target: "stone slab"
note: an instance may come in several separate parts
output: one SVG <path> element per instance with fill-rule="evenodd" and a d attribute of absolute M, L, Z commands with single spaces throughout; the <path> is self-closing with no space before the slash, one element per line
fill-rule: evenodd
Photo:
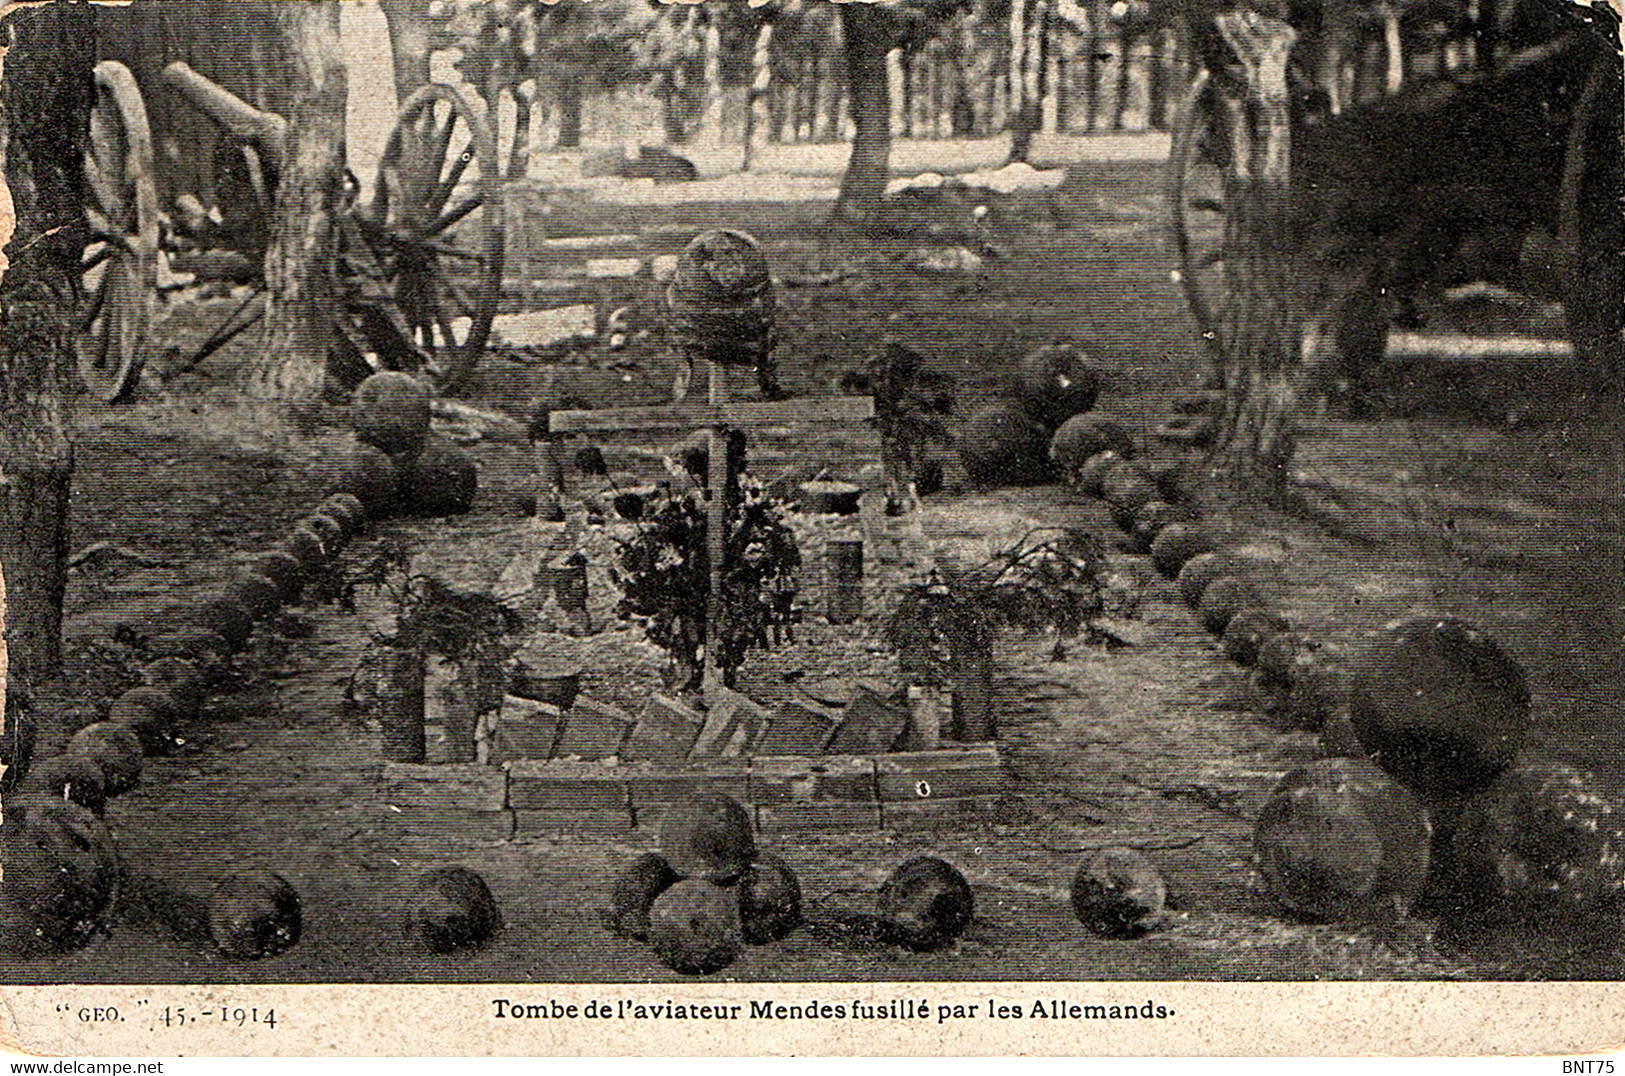
<path fill-rule="evenodd" d="M 875 757 L 878 793 L 882 801 L 916 801 L 932 798 L 1000 793 L 1005 787 L 1005 778 L 996 747 L 976 746 L 962 749 L 949 748 L 927 751 L 897 753 Z"/>
<path fill-rule="evenodd" d="M 766 755 L 818 755 L 823 753 L 839 727 L 840 717 L 838 712 L 811 702 L 802 700 L 790 700 L 775 710 L 754 747 L 754 753 Z"/>
<path fill-rule="evenodd" d="M 817 802 L 813 803 L 785 803 L 756 807 L 758 830 L 764 834 L 788 834 L 815 831 L 877 831 L 881 829 L 882 818 L 881 807 L 878 803 Z"/>
<path fill-rule="evenodd" d="M 793 756 L 758 756 L 751 759 L 749 802 L 760 805 L 800 802 L 874 802 L 878 800 L 874 760 L 867 756 L 832 756 L 809 758 Z"/>
<path fill-rule="evenodd" d="M 631 761 L 674 762 L 686 759 L 692 750 L 705 724 L 705 717 L 681 702 L 668 696 L 657 694 L 652 696 L 640 716 L 624 748 L 624 757 Z"/>
<path fill-rule="evenodd" d="M 508 694 L 490 730 L 489 760 L 494 763 L 523 759 L 544 760 L 552 756 L 565 718 L 564 713 L 553 705 Z"/>
<path fill-rule="evenodd" d="M 620 707 L 581 694 L 565 717 L 562 729 L 553 749 L 553 758 L 603 759 L 619 756 L 636 720 Z"/>
<path fill-rule="evenodd" d="M 909 732 L 910 714 L 906 705 L 891 699 L 889 687 L 859 682 L 854 688 L 850 699 L 843 709 L 839 727 L 828 748 L 833 753 L 856 754 L 879 754 L 893 751 L 899 747 Z"/>
<path fill-rule="evenodd" d="M 627 810 L 629 805 L 629 787 L 620 767 L 610 767 L 594 762 L 520 760 L 508 764 L 508 805 L 513 808 L 530 810 L 559 809 Z"/>
<path fill-rule="evenodd" d="M 749 753 L 765 728 L 770 716 L 767 710 L 744 695 L 726 688 L 716 687 L 708 690 L 708 708 L 705 715 L 705 724 L 691 752 L 693 758 L 737 758 Z"/>
<path fill-rule="evenodd" d="M 885 828 L 889 830 L 902 830 L 943 825 L 955 825 L 992 820 L 1001 797 L 994 795 L 930 797 L 911 801 L 899 800 L 885 801 L 882 806 L 882 817 Z"/>
<path fill-rule="evenodd" d="M 743 760 L 718 760 L 714 761 L 677 763 L 649 763 L 631 762 L 619 768 L 628 787 L 633 806 L 640 811 L 644 808 L 678 803 L 699 792 L 713 792 L 727 795 L 743 803 L 747 802 L 750 792 L 748 764 Z"/>
<path fill-rule="evenodd" d="M 506 809 L 494 810 L 476 810 L 431 806 L 406 806 L 396 810 L 385 809 L 382 824 L 390 830 L 406 835 L 431 839 L 436 843 L 506 841 L 514 835 L 515 812 Z"/>
<path fill-rule="evenodd" d="M 618 836 L 631 834 L 632 828 L 632 816 L 629 809 L 519 809 L 514 811 L 514 833 L 515 837 L 574 835 L 597 835 Z"/>
<path fill-rule="evenodd" d="M 501 811 L 506 805 L 506 775 L 501 769 L 472 763 L 434 765 L 428 764 L 386 762 L 383 767 L 381 801 L 397 807 L 442 808 L 481 811 Z"/>

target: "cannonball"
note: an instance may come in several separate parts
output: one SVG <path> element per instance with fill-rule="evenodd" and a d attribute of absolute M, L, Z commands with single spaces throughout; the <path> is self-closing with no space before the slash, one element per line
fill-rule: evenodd
<path fill-rule="evenodd" d="M 744 940 L 751 945 L 766 944 L 783 938 L 802 922 L 801 890 L 796 874 L 784 859 L 769 853 L 762 853 L 742 874 L 738 883 L 741 922 Z"/>
<path fill-rule="evenodd" d="M 1259 815 L 1253 839 L 1258 866 L 1271 895 L 1291 912 L 1321 921 L 1381 919 L 1396 912 L 1403 917 L 1420 892 L 1428 876 L 1431 830 L 1428 818 L 1417 798 L 1367 759 L 1327 758 L 1290 772 L 1278 783 Z"/>
<path fill-rule="evenodd" d="M 1198 607 L 1198 616 L 1205 630 L 1216 635 L 1222 634 L 1232 617 L 1242 609 L 1259 605 L 1262 599 L 1250 583 L 1240 576 L 1222 576 L 1207 584 Z"/>
<path fill-rule="evenodd" d="M 278 603 L 286 605 L 297 600 L 301 591 L 304 578 L 304 569 L 291 553 L 279 551 L 271 551 L 259 555 L 251 561 L 249 567 L 252 572 L 268 579 L 276 585 Z"/>
<path fill-rule="evenodd" d="M 236 603 L 255 621 L 260 621 L 277 611 L 281 604 L 282 587 L 270 578 L 256 571 L 247 571 L 236 574 L 222 593 L 226 600 Z"/>
<path fill-rule="evenodd" d="M 295 888 L 280 875 L 268 870 L 250 870 L 232 874 L 222 879 L 210 894 L 207 916 L 210 934 L 218 951 L 227 958 L 252 960 L 281 953 L 299 941 L 302 924 L 301 901 Z"/>
<path fill-rule="evenodd" d="M 1266 713 L 1290 727 L 1306 731 L 1320 731 L 1337 712 L 1346 710 L 1348 694 L 1348 670 L 1337 660 L 1318 648 L 1303 645 L 1293 653 L 1283 673 L 1275 668 L 1275 657 L 1270 657 L 1270 667 L 1267 671 L 1262 660 L 1252 674 L 1251 682 L 1261 698 Z"/>
<path fill-rule="evenodd" d="M 318 534 L 305 525 L 298 525 L 280 545 L 280 550 L 287 553 L 299 562 L 300 566 L 307 574 L 319 571 L 327 562 L 327 551 Z"/>
<path fill-rule="evenodd" d="M 317 512 L 330 516 L 344 526 L 346 537 L 352 537 L 364 528 L 367 518 L 366 507 L 359 497 L 351 493 L 338 492 L 328 495 L 318 506 Z"/>
<path fill-rule="evenodd" d="M 66 752 L 92 760 L 101 770 L 103 777 L 103 786 L 108 796 L 116 796 L 133 788 L 139 781 L 143 766 L 143 753 L 141 744 L 135 732 L 126 726 L 109 722 L 96 722 L 81 729 L 72 736 Z"/>
<path fill-rule="evenodd" d="M 1043 482 L 1048 476 L 1046 455 L 1048 438 L 1043 428 L 1029 417 L 1017 404 L 997 403 L 980 408 L 969 416 L 959 438 L 959 452 L 968 477 L 977 485 L 986 487 L 1031 485 Z"/>
<path fill-rule="evenodd" d="M 121 873 L 113 838 L 101 820 L 88 808 L 58 796 L 18 795 L 7 800 L 0 835 L 0 856 L 5 866 L 0 891 L 30 942 L 46 950 L 65 951 L 82 945 L 101 929 L 117 891 Z"/>
<path fill-rule="evenodd" d="M 1102 476 L 1102 498 L 1114 507 L 1129 514 L 1131 520 L 1133 513 L 1153 502 L 1162 499 L 1162 494 L 1152 478 L 1134 462 L 1124 461 L 1106 469 Z"/>
<path fill-rule="evenodd" d="M 1072 881 L 1070 892 L 1072 906 L 1080 922 L 1093 933 L 1103 937 L 1121 939 L 1137 937 L 1160 926 L 1166 913 L 1167 888 L 1157 868 L 1140 851 L 1122 847 L 1110 847 L 1094 852 L 1081 864 Z"/>
<path fill-rule="evenodd" d="M 1156 538 L 1162 531 L 1174 524 L 1191 524 L 1197 520 L 1197 512 L 1188 506 L 1156 500 L 1144 506 L 1135 513 L 1129 535 L 1136 551 L 1148 551 Z"/>
<path fill-rule="evenodd" d="M 1199 555 L 1213 552 L 1216 546 L 1216 541 L 1212 534 L 1197 522 L 1173 522 L 1159 531 L 1151 545 L 1152 560 L 1159 572 L 1168 577 L 1178 577 L 1187 563 Z"/>
<path fill-rule="evenodd" d="M 168 693 L 178 707 L 178 717 L 186 720 L 195 717 L 205 698 L 207 690 L 203 675 L 197 661 L 176 657 L 161 657 L 150 662 L 142 668 L 140 675 L 144 686 L 158 688 Z"/>
<path fill-rule="evenodd" d="M 99 816 L 103 813 L 106 802 L 105 778 L 99 765 L 90 758 L 75 754 L 62 754 L 42 761 L 35 765 L 17 786 L 19 795 L 35 794 L 43 797 L 63 799 L 81 806 Z"/>
<path fill-rule="evenodd" d="M 921 856 L 907 860 L 890 874 L 880 888 L 877 899 L 877 914 L 883 939 L 918 953 L 945 947 L 959 937 L 970 923 L 974 907 L 973 893 L 959 870 L 940 858 Z"/>
<path fill-rule="evenodd" d="M 1105 472 L 1115 465 L 1123 462 L 1128 458 L 1115 451 L 1107 450 L 1095 454 L 1087 458 L 1083 464 L 1067 473 L 1066 477 L 1069 485 L 1073 490 L 1085 496 L 1101 497 Z"/>
<path fill-rule="evenodd" d="M 193 614 L 193 622 L 197 627 L 218 633 L 227 643 L 233 652 L 241 651 L 246 645 L 253 631 L 254 621 L 248 610 L 224 593 L 205 600 L 197 606 Z"/>
<path fill-rule="evenodd" d="M 1222 634 L 1222 647 L 1227 657 L 1242 666 L 1252 666 L 1257 662 L 1259 647 L 1269 637 L 1287 629 L 1289 625 L 1283 617 L 1264 608 L 1255 606 L 1241 609 L 1231 617 Z"/>
<path fill-rule="evenodd" d="M 1032 419 L 1047 429 L 1053 430 L 1073 417 L 1089 410 L 1097 399 L 1100 378 L 1098 372 L 1090 366 L 1082 349 L 1069 345 L 1052 345 L 1039 348 L 1025 355 L 1018 363 L 1014 386 L 1023 408 Z"/>
<path fill-rule="evenodd" d="M 446 516 L 466 513 L 472 506 L 478 484 L 477 469 L 473 456 L 463 448 L 437 438 L 430 438 L 417 458 L 403 469 L 402 494 L 402 509 L 411 514 L 426 516 Z"/>
<path fill-rule="evenodd" d="M 1090 414 L 1075 414 L 1063 422 L 1051 437 L 1048 450 L 1049 459 L 1063 472 L 1070 473 L 1083 468 L 1091 458 L 1105 452 L 1112 452 L 1120 459 L 1130 459 L 1135 454 L 1133 436 L 1127 428 L 1115 422 Z"/>
<path fill-rule="evenodd" d="M 395 459 L 382 450 L 369 444 L 359 444 L 350 447 L 344 457 L 336 465 L 334 482 L 331 487 L 337 494 L 351 496 L 363 504 L 368 519 L 381 519 L 391 515 L 397 510 L 400 484 L 400 469 Z"/>
<path fill-rule="evenodd" d="M 660 830 L 660 850 L 674 871 L 683 878 L 697 877 L 720 883 L 730 882 L 743 873 L 757 855 L 750 814 L 736 800 L 722 793 L 700 792 L 673 806 L 665 815 Z"/>
<path fill-rule="evenodd" d="M 1197 608 L 1208 584 L 1222 576 L 1239 574 L 1245 569 L 1243 563 L 1230 554 L 1217 551 L 1196 554 L 1188 559 L 1178 571 L 1176 582 L 1182 597 L 1188 605 Z"/>
<path fill-rule="evenodd" d="M 179 657 L 195 662 L 206 683 L 215 683 L 229 666 L 233 652 L 227 640 L 216 631 L 193 626 L 178 631 L 166 633 L 148 640 L 147 652 L 156 657 Z"/>
<path fill-rule="evenodd" d="M 331 515 L 318 511 L 303 516 L 296 522 L 296 526 L 307 528 L 316 534 L 328 556 L 336 555 L 343 547 L 347 534 L 344 525 Z"/>
<path fill-rule="evenodd" d="M 684 974 L 710 974 L 725 968 L 739 956 L 743 943 L 739 896 L 733 888 L 718 885 L 700 878 L 691 878 L 675 883 L 654 900 L 649 913 L 649 941 L 657 956 L 667 967 Z"/>
<path fill-rule="evenodd" d="M 502 920 L 498 906 L 485 881 L 478 873 L 461 866 L 451 866 L 425 872 L 415 883 L 404 929 L 432 952 L 439 954 L 481 947 L 502 928 Z"/>
<path fill-rule="evenodd" d="M 1456 886 L 1472 908 L 1560 929 L 1566 924 L 1580 925 L 1610 916 L 1617 920 L 1625 900 L 1625 804 L 1593 774 L 1552 758 L 1524 754 L 1507 767 L 1483 790 L 1465 802 L 1448 847 Z"/>
<path fill-rule="evenodd" d="M 612 888 L 606 925 L 613 933 L 642 941 L 648 938 L 650 909 L 655 899 L 681 879 L 662 855 L 654 853 L 644 853 L 638 857 L 617 876 Z"/>
<path fill-rule="evenodd" d="M 181 706 L 169 692 L 158 688 L 145 687 L 128 690 L 115 699 L 108 712 L 107 721 L 128 728 L 135 733 L 145 754 L 162 754 L 171 745 L 170 732 L 174 725 L 183 716 Z"/>
<path fill-rule="evenodd" d="M 1428 801 L 1447 801 L 1469 795 L 1486 785 L 1515 758 L 1531 726 L 1530 697 L 1522 667 L 1481 630 L 1461 620 L 1444 617 L 1421 617 L 1390 623 L 1355 666 L 1350 691 L 1350 717 L 1364 745 L 1378 764 Z"/>
<path fill-rule="evenodd" d="M 409 459 L 421 451 L 430 427 L 432 394 L 425 383 L 405 373 L 388 371 L 370 375 L 356 388 L 351 400 L 351 423 L 358 440 L 397 458 Z"/>

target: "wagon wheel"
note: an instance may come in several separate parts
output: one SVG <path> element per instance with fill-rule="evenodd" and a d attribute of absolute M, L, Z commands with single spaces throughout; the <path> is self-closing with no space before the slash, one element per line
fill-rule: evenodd
<path fill-rule="evenodd" d="M 75 346 L 79 374 L 88 390 L 105 401 L 116 402 L 128 393 L 138 378 L 149 331 L 155 290 L 159 219 L 151 136 L 143 98 L 129 69 L 115 61 L 103 61 L 94 68 L 96 99 L 91 114 L 83 168 L 90 197 L 84 209 L 92 237 L 85 250 L 81 270 L 82 302 L 76 313 Z"/>
<path fill-rule="evenodd" d="M 504 233 L 504 210 L 494 138 L 483 111 L 450 86 L 432 84 L 419 88 L 404 104 L 383 151 L 371 207 L 366 217 L 376 236 L 383 294 L 399 308 L 417 346 L 430 356 L 431 368 L 449 390 L 466 381 L 484 349 L 500 296 Z"/>
<path fill-rule="evenodd" d="M 1618 207 L 1625 188 L 1618 148 L 1621 133 L 1618 109 L 1598 108 L 1598 101 L 1617 98 L 1620 89 L 1617 73 L 1607 59 L 1594 59 L 1567 134 L 1559 200 L 1558 241 L 1565 260 L 1561 296 L 1570 339 L 1581 367 L 1617 380 L 1625 370 L 1622 323 L 1625 319 L 1625 299 L 1621 267 L 1625 233 Z"/>
<path fill-rule="evenodd" d="M 1224 173 L 1229 157 L 1228 137 L 1224 129 L 1210 73 L 1203 67 L 1196 74 L 1176 116 L 1166 180 L 1166 195 L 1170 213 L 1170 233 L 1180 265 L 1174 272 L 1215 369 L 1220 377 L 1229 357 L 1225 329 L 1225 311 L 1231 296 L 1224 269 L 1227 211 Z"/>

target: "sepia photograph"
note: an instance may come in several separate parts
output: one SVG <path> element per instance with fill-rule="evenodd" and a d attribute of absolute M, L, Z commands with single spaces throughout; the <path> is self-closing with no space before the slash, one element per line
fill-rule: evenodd
<path fill-rule="evenodd" d="M 0 289 L 0 764 L 0 991 L 49 1012 L 44 986 L 485 985 L 466 1012 L 486 1030 L 580 1014 L 657 1035 L 664 1024 L 745 1022 L 1163 1024 L 1187 1006 L 1157 984 L 1616 984 L 1625 974 L 1625 168 L 1620 13 L 1602 0 L 136 0 L 46 0 L 0 17 L 0 214 L 10 222 Z M 159 1034 L 206 1019 L 270 1036 L 287 1012 L 242 992 L 184 1006 L 158 991 L 106 1019 Z"/>

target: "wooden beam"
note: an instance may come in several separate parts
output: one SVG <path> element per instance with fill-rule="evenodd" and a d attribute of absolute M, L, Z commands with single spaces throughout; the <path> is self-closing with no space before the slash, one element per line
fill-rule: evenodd
<path fill-rule="evenodd" d="M 738 428 L 797 423 L 862 421 L 875 416 L 872 398 L 853 396 L 781 401 L 730 401 L 714 406 L 700 403 L 550 412 L 548 432 L 557 433 L 659 429 L 689 429 L 722 426 Z"/>

